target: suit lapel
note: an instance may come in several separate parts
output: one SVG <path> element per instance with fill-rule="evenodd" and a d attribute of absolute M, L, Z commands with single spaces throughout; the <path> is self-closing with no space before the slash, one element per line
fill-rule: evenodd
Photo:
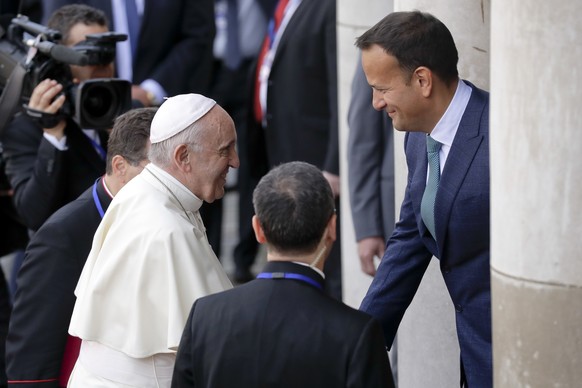
<path fill-rule="evenodd" d="M 137 68 L 138 58 L 143 59 L 143 52 L 140 56 L 140 47 L 144 45 L 144 42 L 148 42 L 151 38 L 147 36 L 148 30 L 147 26 L 152 24 L 148 22 L 156 12 L 156 2 L 153 0 L 144 0 L 144 5 L 143 13 L 141 17 L 141 21 L 140 26 L 137 44 L 135 52 L 135 57 L 133 60 L 133 64 L 134 80 L 136 77 L 135 73 Z"/>
<path fill-rule="evenodd" d="M 275 67 L 279 57 L 281 56 L 285 49 L 287 42 L 297 29 L 299 28 L 298 25 L 305 17 L 301 14 L 306 12 L 305 10 L 310 2 L 306 0 L 301 2 L 291 17 L 287 24 L 278 44 L 273 61 L 271 68 L 273 69 Z"/>
<path fill-rule="evenodd" d="M 144 0 L 144 8 L 141 20 L 139 35 L 138 48 L 140 43 L 145 41 L 144 36 L 147 30 L 146 26 L 151 25 L 148 21 L 153 17 L 151 16 L 156 14 L 156 0 Z"/>
<path fill-rule="evenodd" d="M 94 0 L 90 2 L 89 1 L 89 5 L 94 7 L 95 8 L 100 9 L 104 12 L 108 19 L 108 24 L 110 32 L 111 31 L 115 31 L 114 21 L 113 14 L 112 5 L 111 1 L 95 0 Z"/>
<path fill-rule="evenodd" d="M 480 132 L 480 125 L 481 119 L 485 106 L 485 102 L 482 97 L 472 85 L 473 89 L 471 98 L 460 122 L 459 127 L 452 144 L 440 182 L 436 198 L 435 209 L 435 231 L 439 248 L 439 252 L 443 252 L 443 244 L 446 238 L 446 232 L 453 204 L 479 148 L 483 143 L 484 134 Z"/>

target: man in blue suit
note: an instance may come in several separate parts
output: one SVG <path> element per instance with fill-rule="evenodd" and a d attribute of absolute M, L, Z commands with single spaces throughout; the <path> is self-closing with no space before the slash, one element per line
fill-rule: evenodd
<path fill-rule="evenodd" d="M 491 313 L 489 260 L 490 256 L 489 161 L 488 129 L 489 95 L 468 82 L 459 79 L 457 68 L 458 56 L 454 41 L 447 27 L 432 15 L 416 11 L 392 13 L 358 38 L 356 44 L 362 51 L 362 63 L 367 80 L 373 89 L 373 105 L 378 110 L 383 110 L 392 118 L 394 129 L 406 131 L 405 148 L 408 171 L 408 179 L 400 216 L 373 281 L 360 307 L 382 322 L 387 347 L 391 346 L 399 324 L 419 285 L 432 256 L 440 260 L 440 268 L 456 311 L 457 332 L 461 355 L 461 387 L 492 387 Z M 427 157 L 427 147 L 432 153 Z"/>

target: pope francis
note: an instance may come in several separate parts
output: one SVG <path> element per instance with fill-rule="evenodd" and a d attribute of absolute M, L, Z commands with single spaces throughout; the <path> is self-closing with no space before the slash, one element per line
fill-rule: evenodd
<path fill-rule="evenodd" d="M 192 303 L 199 297 L 233 287 L 208 242 L 199 211 L 202 201 L 211 202 L 223 196 L 226 176 L 230 168 L 238 168 L 239 160 L 235 149 L 236 134 L 232 118 L 214 101 L 198 94 L 187 94 L 168 98 L 158 110 L 152 122 L 150 134 L 151 146 L 149 157 L 151 163 L 119 192 L 112 202 L 95 234 L 92 247 L 75 292 L 77 298 L 69 329 L 70 334 L 82 339 L 80 354 L 68 384 L 69 387 L 169 387 L 177 349 Z"/>

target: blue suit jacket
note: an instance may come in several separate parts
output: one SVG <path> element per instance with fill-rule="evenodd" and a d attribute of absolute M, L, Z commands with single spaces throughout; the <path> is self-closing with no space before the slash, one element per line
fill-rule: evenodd
<path fill-rule="evenodd" d="M 421 219 L 420 209 L 427 176 L 426 133 L 407 133 L 405 140 L 405 150 L 408 169 L 408 180 L 399 220 L 387 244 L 387 248 L 376 275 L 362 304 L 361 308 L 382 322 L 387 346 L 391 346 L 401 320 L 416 292 L 426 269 L 433 255 L 439 259 L 441 271 L 456 311 L 457 331 L 463 365 L 470 387 L 490 387 L 492 383 L 490 270 L 489 265 L 490 252 L 489 157 L 489 94 L 468 83 L 472 90 L 472 94 L 451 147 L 441 178 L 436 198 L 435 209 L 436 243 Z"/>

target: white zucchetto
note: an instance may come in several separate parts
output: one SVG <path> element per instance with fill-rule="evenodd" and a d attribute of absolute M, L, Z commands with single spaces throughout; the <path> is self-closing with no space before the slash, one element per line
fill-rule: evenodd
<path fill-rule="evenodd" d="M 157 111 L 151 124 L 150 135 L 150 140 L 152 144 L 164 141 L 179 133 L 201 118 L 207 113 L 216 105 L 216 101 L 199 94 L 183 94 L 167 98 Z"/>

